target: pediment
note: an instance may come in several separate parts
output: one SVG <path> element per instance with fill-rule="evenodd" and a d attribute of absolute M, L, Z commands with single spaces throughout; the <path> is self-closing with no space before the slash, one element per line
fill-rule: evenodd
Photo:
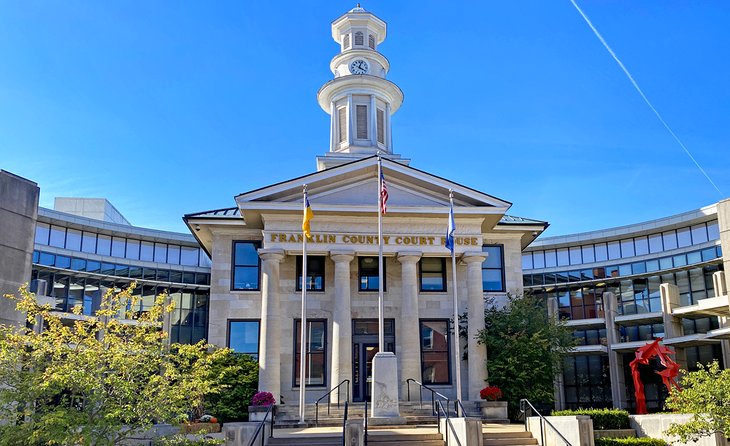
<path fill-rule="evenodd" d="M 377 156 L 364 159 L 238 195 L 236 201 L 243 214 L 248 210 L 301 209 L 303 185 L 307 185 L 309 200 L 314 210 L 324 210 L 357 212 L 357 210 L 367 211 L 377 205 L 378 190 L 377 171 Z M 441 209 L 449 203 L 449 190 L 453 190 L 455 207 L 462 208 L 478 208 L 489 213 L 503 213 L 510 207 L 511 203 L 434 175 L 384 158 L 382 162 L 382 167 L 389 194 L 388 204 L 389 212 L 411 212 L 417 209 Z"/>

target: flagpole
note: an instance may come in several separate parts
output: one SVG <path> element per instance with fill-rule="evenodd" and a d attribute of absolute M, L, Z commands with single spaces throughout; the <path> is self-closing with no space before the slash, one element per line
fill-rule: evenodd
<path fill-rule="evenodd" d="M 305 393 L 306 381 L 305 377 L 306 369 L 306 334 L 307 316 L 306 312 L 307 304 L 307 237 L 303 229 L 302 252 L 302 276 L 301 289 L 302 293 L 301 300 L 301 331 L 300 335 L 301 339 L 300 348 L 300 367 L 299 406 L 299 415 L 300 417 L 299 424 L 305 424 Z M 307 185 L 303 184 L 303 215 L 306 216 L 307 212 Z"/>
<path fill-rule="evenodd" d="M 378 154 L 378 172 L 377 176 L 378 180 L 378 237 L 378 306 L 378 316 L 379 332 L 378 336 L 379 352 L 385 352 L 384 335 L 384 309 L 383 286 L 383 254 L 382 231 L 382 161 L 380 156 Z"/>
<path fill-rule="evenodd" d="M 457 276 L 455 254 L 455 241 L 453 241 L 451 251 L 452 268 L 453 302 L 454 314 L 453 341 L 454 347 L 457 400 L 462 401 L 461 375 L 461 361 L 459 335 L 459 322 L 458 297 Z M 450 211 L 449 219 L 453 218 L 453 190 L 449 189 Z M 457 416 L 458 414 L 458 407 L 457 409 Z"/>

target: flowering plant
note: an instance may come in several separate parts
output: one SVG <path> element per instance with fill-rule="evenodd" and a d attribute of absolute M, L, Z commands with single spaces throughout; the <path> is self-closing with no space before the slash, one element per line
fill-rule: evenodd
<path fill-rule="evenodd" d="M 253 397 L 251 401 L 251 406 L 270 406 L 275 404 L 275 397 L 269 392 L 263 391 L 261 392 L 257 392 Z"/>
<path fill-rule="evenodd" d="M 480 391 L 480 397 L 484 400 L 491 401 L 495 401 L 499 400 L 503 396 L 502 392 L 500 388 L 496 386 L 487 386 Z"/>

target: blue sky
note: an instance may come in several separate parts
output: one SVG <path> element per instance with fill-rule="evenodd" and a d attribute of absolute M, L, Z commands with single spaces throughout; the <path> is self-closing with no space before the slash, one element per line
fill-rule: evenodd
<path fill-rule="evenodd" d="M 51 208 L 54 196 L 106 197 L 135 225 L 183 231 L 182 214 L 233 205 L 235 194 L 315 171 L 315 156 L 328 150 L 329 118 L 316 103 L 316 91 L 333 76 L 327 66 L 339 48 L 331 38 L 330 22 L 355 5 L 344 1 L 211 2 L 85 1 L 45 1 L 4 2 L 0 16 L 0 167 L 40 183 L 42 205 Z M 389 77 L 405 91 L 405 103 L 392 120 L 395 151 L 412 159 L 412 165 L 515 203 L 509 213 L 551 222 L 546 236 L 593 230 L 652 219 L 698 208 L 722 198 L 657 120 L 568 0 L 491 2 L 367 1 L 362 5 L 389 23 L 388 38 L 378 49 L 392 62 Z M 720 1 L 578 0 L 579 3 L 660 112 L 726 196 L 730 196 L 730 62 L 729 3 Z"/>

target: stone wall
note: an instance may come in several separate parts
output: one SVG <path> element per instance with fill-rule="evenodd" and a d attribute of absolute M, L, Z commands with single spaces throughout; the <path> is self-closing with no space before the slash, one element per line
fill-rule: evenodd
<path fill-rule="evenodd" d="M 0 296 L 6 294 L 17 294 L 19 287 L 30 281 L 35 229 L 38 209 L 39 189 L 35 183 L 5 171 L 0 171 Z M 8 324 L 15 323 L 22 323 L 23 315 L 15 311 L 14 303 L 6 299 L 0 297 L 0 323 Z"/>

